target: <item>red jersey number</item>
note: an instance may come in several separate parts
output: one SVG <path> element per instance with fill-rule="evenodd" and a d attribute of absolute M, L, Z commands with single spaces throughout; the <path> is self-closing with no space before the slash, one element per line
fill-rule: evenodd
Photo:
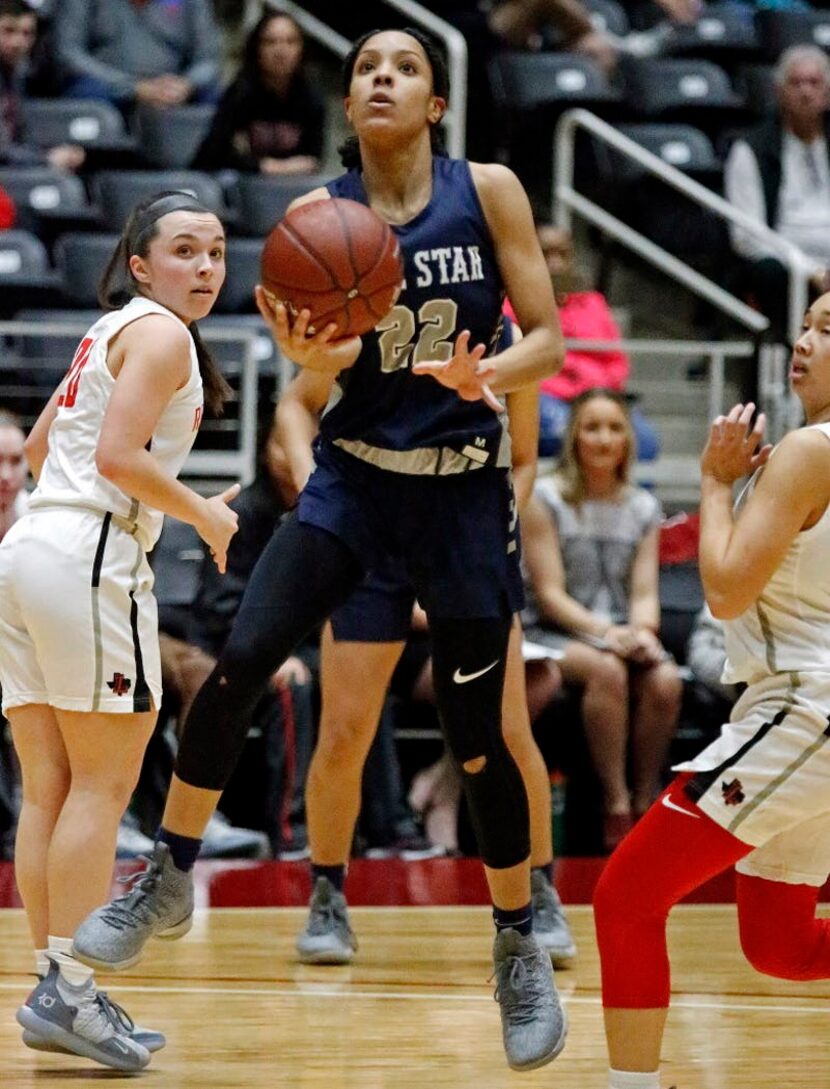
<path fill-rule="evenodd" d="M 85 337 L 80 344 L 76 352 L 66 378 L 66 384 L 63 392 L 59 397 L 58 406 L 71 408 L 75 406 L 82 370 L 88 361 L 91 350 L 94 344 L 94 339 Z"/>

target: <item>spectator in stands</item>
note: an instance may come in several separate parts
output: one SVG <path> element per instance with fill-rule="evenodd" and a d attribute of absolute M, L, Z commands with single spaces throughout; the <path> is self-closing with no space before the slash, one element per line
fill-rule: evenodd
<path fill-rule="evenodd" d="M 779 110 L 733 143 L 725 165 L 725 191 L 728 199 L 738 208 L 779 233 L 782 246 L 760 241 L 748 231 L 734 226 L 731 231 L 733 250 L 742 260 L 740 282 L 771 322 L 770 336 L 776 340 L 787 340 L 789 274 L 782 255 L 786 245 L 797 247 L 800 269 L 814 294 L 830 288 L 830 156 L 828 152 L 828 108 L 830 104 L 830 61 L 824 51 L 815 45 L 796 45 L 783 52 L 774 70 Z"/>
<path fill-rule="evenodd" d="M 192 101 L 215 102 L 218 96 L 220 40 L 209 0 L 92 0 L 62 0 L 53 14 L 55 51 L 67 81 L 65 92 L 68 97 L 102 99 L 128 108 L 136 104 L 160 108 L 176 106 Z"/>
<path fill-rule="evenodd" d="M 28 504 L 28 494 L 24 489 L 28 474 L 28 467 L 24 454 L 25 436 L 16 415 L 4 409 L 0 409 L 0 541 L 25 511 Z"/>
<path fill-rule="evenodd" d="M 737 698 L 738 685 L 724 683 L 721 678 L 726 660 L 725 632 L 722 621 L 714 618 L 707 604 L 697 614 L 688 642 L 687 651 L 687 664 L 695 679 L 705 686 L 710 692 L 730 708 Z"/>
<path fill-rule="evenodd" d="M 44 150 L 30 142 L 24 118 L 25 88 L 29 59 L 36 41 L 37 19 L 34 10 L 23 0 L 0 0 L 0 162 L 4 165 L 27 165 L 47 164 L 59 169 L 76 171 L 84 164 L 85 151 L 77 145 L 61 145 Z"/>
<path fill-rule="evenodd" d="M 318 169 L 322 151 L 325 109 L 322 97 L 306 76 L 303 63 L 304 41 L 301 29 L 290 15 L 270 12 L 262 16 L 247 38 L 241 71 L 223 95 L 209 131 L 194 159 L 193 168 L 210 171 L 227 168 L 273 175 L 312 173 Z"/>
<path fill-rule="evenodd" d="M 609 305 L 601 292 L 588 289 L 587 279 L 575 263 L 573 241 L 568 230 L 543 222 L 536 229 L 553 283 L 563 334 L 567 338 L 620 341 L 621 335 Z M 630 367 L 628 357 L 621 349 L 605 352 L 582 349 L 567 349 L 563 369 L 554 376 L 543 381 L 540 388 L 540 456 L 547 457 L 559 455 L 570 414 L 570 404 L 579 394 L 596 387 L 623 392 L 629 375 Z M 659 439 L 654 428 L 638 407 L 633 406 L 629 415 L 635 433 L 637 458 L 642 461 L 654 460 L 659 452 Z M 505 311 L 512 316 L 512 310 L 508 303 Z"/>
<path fill-rule="evenodd" d="M 590 390 L 574 400 L 558 472 L 540 479 L 523 517 L 523 539 L 532 599 L 529 638 L 564 651 L 558 663 L 564 682 L 582 689 L 581 710 L 588 746 L 604 795 L 604 844 L 609 852 L 648 808 L 659 790 L 669 747 L 679 716 L 683 685 L 676 665 L 659 641 L 658 554 L 659 505 L 652 494 L 629 483 L 634 437 L 623 398 L 612 390 Z M 627 765 L 631 771 L 631 791 L 627 782 Z"/>

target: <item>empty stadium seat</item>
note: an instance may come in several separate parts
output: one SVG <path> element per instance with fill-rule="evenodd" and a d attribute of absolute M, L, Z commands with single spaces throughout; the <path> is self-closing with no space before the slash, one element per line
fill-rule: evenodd
<path fill-rule="evenodd" d="M 727 1 L 708 4 L 704 6 L 695 24 L 690 26 L 675 25 L 668 46 L 673 55 L 690 54 L 703 59 L 709 59 L 729 67 L 734 61 L 761 54 L 761 42 L 755 26 L 752 11 L 749 7 Z"/>
<path fill-rule="evenodd" d="M 18 309 L 24 300 L 29 299 L 41 305 L 48 305 L 59 297 L 60 277 L 51 269 L 47 252 L 41 241 L 34 234 L 22 229 L 0 231 L 0 315 L 7 319 Z"/>
<path fill-rule="evenodd" d="M 61 144 L 77 144 L 83 146 L 108 143 L 131 145 L 133 141 L 129 136 L 121 112 L 110 103 L 98 100 L 62 99 L 28 99 L 24 101 L 23 114 L 31 141 L 41 147 L 51 147 Z"/>
<path fill-rule="evenodd" d="M 260 281 L 260 261 L 263 244 L 262 239 L 235 238 L 228 238 L 226 250 L 226 280 L 215 306 L 215 312 L 225 314 L 250 313 L 256 309 L 253 293 L 254 286 Z"/>
<path fill-rule="evenodd" d="M 190 192 L 208 208 L 224 219 L 226 210 L 220 185 L 212 176 L 200 172 L 181 170 L 142 171 L 102 171 L 95 175 L 92 185 L 100 208 L 105 209 L 107 224 L 110 228 L 120 229 L 136 203 L 162 190 L 184 190 Z"/>
<path fill-rule="evenodd" d="M 519 116 L 531 111 L 551 109 L 555 111 L 577 105 L 593 107 L 618 101 L 620 95 L 609 84 L 599 67 L 583 56 L 567 53 L 536 53 L 520 51 L 504 51 L 495 55 L 489 67 L 490 82 L 497 107 L 504 115 Z"/>
<path fill-rule="evenodd" d="M 709 133 L 746 121 L 747 112 L 742 99 L 735 91 L 726 72 L 714 63 L 704 60 L 680 58 L 643 60 L 626 59 L 623 67 L 626 85 L 626 97 L 632 109 L 643 118 L 665 121 L 687 121 Z"/>
<path fill-rule="evenodd" d="M 774 10 L 763 10 L 757 12 L 755 17 L 757 30 L 766 56 L 769 61 L 775 62 L 783 51 L 791 46 L 799 44 L 814 44 L 825 50 L 830 50 L 830 10 L 802 11 Z"/>
<path fill-rule="evenodd" d="M 79 227 L 97 223 L 97 211 L 90 207 L 82 180 L 74 175 L 45 166 L 41 167 L 5 167 L 0 170 L 0 184 L 12 198 L 18 210 L 18 226 L 40 234 L 50 220 L 58 219 L 62 222 L 78 223 Z"/>
<path fill-rule="evenodd" d="M 283 216 L 293 200 L 326 183 L 328 176 L 314 175 L 298 175 L 284 178 L 260 175 L 250 175 L 240 174 L 229 192 L 229 201 L 236 211 L 236 228 L 240 234 L 264 237 Z"/>
<path fill-rule="evenodd" d="M 155 167 L 183 169 L 189 167 L 197 150 L 210 126 L 215 110 L 214 105 L 187 105 L 173 108 L 161 109 L 142 107 L 137 112 L 138 141 L 146 160 Z"/>
<path fill-rule="evenodd" d="M 79 307 L 93 308 L 97 306 L 97 287 L 101 276 L 119 240 L 119 236 L 115 234 L 67 233 L 60 237 L 55 246 L 55 261 L 61 276 L 62 290 L 66 303 Z"/>
<path fill-rule="evenodd" d="M 627 34 L 630 28 L 628 16 L 624 7 L 615 0 L 586 0 L 585 6 L 588 10 L 592 22 L 597 30 L 614 34 L 621 37 Z"/>

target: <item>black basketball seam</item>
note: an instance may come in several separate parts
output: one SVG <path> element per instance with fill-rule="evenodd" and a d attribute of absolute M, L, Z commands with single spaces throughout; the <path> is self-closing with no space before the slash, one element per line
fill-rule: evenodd
<path fill-rule="evenodd" d="M 367 277 L 372 275 L 380 264 L 386 250 L 386 246 L 388 237 L 388 232 L 392 233 L 394 239 L 394 234 L 391 230 L 390 226 L 382 221 L 388 230 L 381 231 L 380 245 L 376 256 L 371 266 L 361 275 L 361 281 Z"/>
<path fill-rule="evenodd" d="M 335 273 L 328 263 L 301 235 L 297 233 L 295 229 L 284 221 L 283 225 L 286 230 L 291 236 L 305 251 L 309 255 L 327 272 L 331 279 L 332 283 L 339 291 L 348 291 L 351 287 L 343 287 Z"/>
<path fill-rule="evenodd" d="M 333 209 L 340 222 L 342 232 L 346 239 L 349 262 L 352 272 L 352 285 L 346 290 L 350 291 L 359 285 L 361 277 L 357 267 L 352 242 L 351 232 L 347 222 L 338 203 L 333 203 Z"/>

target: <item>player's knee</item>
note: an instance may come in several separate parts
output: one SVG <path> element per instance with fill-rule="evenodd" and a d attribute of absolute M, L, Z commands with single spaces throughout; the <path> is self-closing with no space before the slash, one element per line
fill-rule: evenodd
<path fill-rule="evenodd" d="M 628 669 L 626 663 L 615 655 L 605 652 L 599 652 L 593 665 L 588 680 L 588 685 L 601 688 L 607 698 L 617 700 L 628 700 Z"/>
<path fill-rule="evenodd" d="M 487 757 L 483 755 L 466 761 L 462 765 L 462 770 L 469 775 L 475 775 L 481 773 L 487 765 Z"/>
<path fill-rule="evenodd" d="M 377 719 L 368 718 L 364 715 L 339 714 L 340 709 L 338 706 L 338 715 L 332 718 L 324 715 L 320 721 L 316 752 L 317 757 L 327 763 L 340 767 L 358 762 L 363 762 L 373 740 Z"/>
<path fill-rule="evenodd" d="M 740 931 L 740 940 L 743 953 L 750 965 L 760 973 L 776 978 L 795 981 L 811 978 L 809 970 L 810 950 L 797 947 L 787 940 L 787 936 L 776 930 L 773 924 L 748 927 L 742 924 Z"/>

